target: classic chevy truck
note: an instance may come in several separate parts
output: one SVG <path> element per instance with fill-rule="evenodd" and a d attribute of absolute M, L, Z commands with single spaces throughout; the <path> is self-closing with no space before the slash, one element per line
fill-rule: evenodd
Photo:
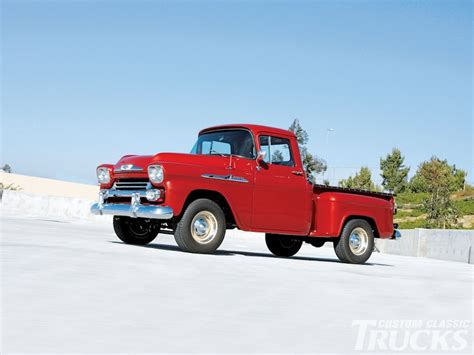
<path fill-rule="evenodd" d="M 160 153 L 153 156 L 126 155 L 115 164 L 103 164 L 97 167 L 97 175 L 100 186 L 99 201 L 90 208 L 93 214 L 113 215 L 113 224 L 116 235 L 125 243 L 144 245 L 154 240 L 159 233 L 173 234 L 180 250 L 197 253 L 213 253 L 223 241 L 227 229 L 236 228 L 241 230 L 266 233 L 266 245 L 273 254 L 283 257 L 294 256 L 305 242 L 319 248 L 326 242 L 332 242 L 337 256 L 344 263 L 365 263 L 374 249 L 374 238 L 399 238 L 400 234 L 393 223 L 393 215 L 396 211 L 393 194 L 345 189 L 312 184 L 307 181 L 295 135 L 290 131 L 257 125 L 237 124 L 212 127 L 202 130 L 190 154 Z"/>

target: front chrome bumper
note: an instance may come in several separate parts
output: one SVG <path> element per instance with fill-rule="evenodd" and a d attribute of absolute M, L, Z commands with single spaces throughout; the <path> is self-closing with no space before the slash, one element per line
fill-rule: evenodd
<path fill-rule="evenodd" d="M 99 198 L 98 203 L 94 203 L 90 208 L 90 212 L 95 215 L 103 215 L 126 216 L 134 218 L 165 219 L 171 219 L 173 216 L 173 210 L 171 207 L 158 205 L 144 205 L 140 204 L 140 199 L 145 194 L 141 190 L 140 192 L 122 191 L 119 192 L 115 191 L 111 193 L 110 190 L 102 190 L 99 194 Z M 104 201 L 109 197 L 119 197 L 131 197 L 131 204 L 107 203 Z"/>

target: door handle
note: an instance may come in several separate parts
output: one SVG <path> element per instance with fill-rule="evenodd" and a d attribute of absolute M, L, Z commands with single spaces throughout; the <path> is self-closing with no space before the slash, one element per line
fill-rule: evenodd
<path fill-rule="evenodd" d="M 292 174 L 300 176 L 304 174 L 303 173 L 302 171 L 291 171 Z"/>

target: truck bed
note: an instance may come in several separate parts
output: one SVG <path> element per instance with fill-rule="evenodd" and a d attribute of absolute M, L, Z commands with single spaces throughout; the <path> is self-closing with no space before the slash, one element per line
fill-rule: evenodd
<path fill-rule="evenodd" d="M 313 223 L 310 234 L 312 236 L 336 237 L 339 236 L 346 221 L 352 218 L 362 218 L 368 221 L 373 227 L 376 236 L 382 238 L 388 238 L 392 236 L 393 230 L 394 195 L 389 193 L 376 192 L 364 190 L 344 188 L 317 184 L 313 186 L 313 194 L 314 212 Z"/>
<path fill-rule="evenodd" d="M 341 192 L 358 195 L 363 195 L 367 196 L 380 197 L 390 200 L 391 198 L 396 196 L 395 194 L 382 192 L 378 192 L 359 189 L 355 189 L 347 188 L 332 186 L 328 186 L 321 184 L 313 184 L 313 192 L 317 194 L 324 192 L 334 191 L 337 192 Z"/>

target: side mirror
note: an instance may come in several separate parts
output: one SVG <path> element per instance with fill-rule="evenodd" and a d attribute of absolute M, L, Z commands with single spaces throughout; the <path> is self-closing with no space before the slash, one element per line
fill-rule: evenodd
<path fill-rule="evenodd" d="M 266 156 L 267 152 L 263 150 L 259 150 L 257 154 L 257 159 L 256 157 L 257 162 L 259 162 L 264 161 L 264 160 Z"/>

